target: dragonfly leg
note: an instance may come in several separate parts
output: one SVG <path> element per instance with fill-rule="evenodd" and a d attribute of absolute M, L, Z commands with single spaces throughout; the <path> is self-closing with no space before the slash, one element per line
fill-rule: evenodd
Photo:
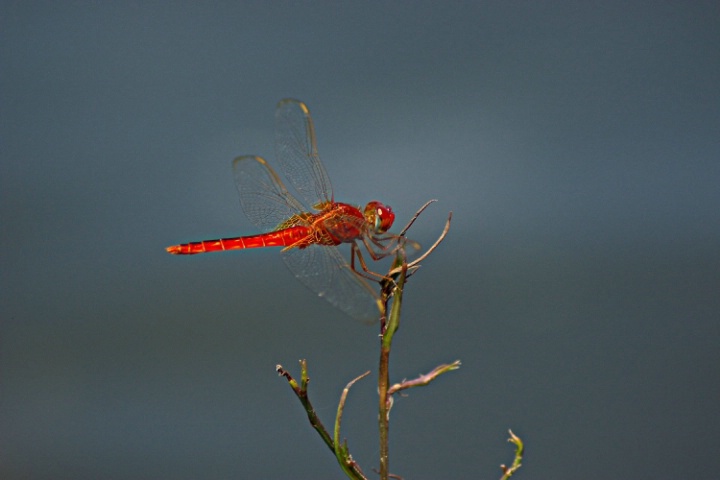
<path fill-rule="evenodd" d="M 398 236 L 392 236 L 379 238 L 372 236 L 363 236 L 362 239 L 365 246 L 372 259 L 375 261 L 379 260 L 388 256 L 396 254 L 399 249 L 404 247 L 409 242 L 406 238 Z M 419 247 L 416 242 L 410 241 L 413 251 Z"/>
<path fill-rule="evenodd" d="M 354 272 L 360 276 L 380 283 L 384 292 L 395 292 L 398 286 L 394 278 L 390 276 L 379 274 L 370 270 L 368 268 L 362 255 L 361 249 L 353 241 L 351 257 L 351 267 Z M 361 267 L 362 271 L 357 270 L 355 266 L 355 259 L 356 255 Z M 392 250 L 397 252 L 397 247 Z M 390 290 L 386 289 L 390 286 Z"/>
<path fill-rule="evenodd" d="M 384 275 L 372 271 L 368 268 L 361 251 L 358 245 L 353 241 L 351 248 L 351 268 L 354 272 L 362 277 L 378 282 L 387 281 L 392 281 L 392 279 Z M 356 256 L 362 270 L 357 270 L 355 263 Z M 378 256 L 376 259 L 373 255 L 372 250 L 368 249 L 373 259 L 378 260 L 383 257 Z"/>

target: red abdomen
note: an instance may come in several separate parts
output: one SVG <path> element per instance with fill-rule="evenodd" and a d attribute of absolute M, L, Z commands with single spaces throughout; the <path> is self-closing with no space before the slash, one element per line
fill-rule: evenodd
<path fill-rule="evenodd" d="M 267 247 L 286 247 L 295 246 L 300 248 L 304 248 L 312 243 L 311 228 L 304 226 L 296 226 L 290 228 L 259 235 L 209 240 L 178 245 L 167 247 L 166 250 L 172 254 L 195 254 L 218 251 Z"/>

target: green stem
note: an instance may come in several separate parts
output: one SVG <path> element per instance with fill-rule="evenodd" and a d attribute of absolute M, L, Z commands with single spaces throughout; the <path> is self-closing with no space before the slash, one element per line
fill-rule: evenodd
<path fill-rule="evenodd" d="M 402 293 L 407 271 L 407 263 L 403 260 L 402 269 L 396 281 L 394 290 L 394 298 L 390 314 L 381 337 L 378 386 L 379 398 L 379 423 L 380 457 L 380 480 L 388 480 L 389 476 L 389 415 L 392 404 L 392 398 L 388 395 L 389 383 L 389 361 L 393 336 L 399 325 L 402 300 Z"/>
<path fill-rule="evenodd" d="M 389 382 L 388 367 L 390 350 L 383 347 L 381 351 L 379 371 L 379 430 L 380 452 L 380 476 L 381 480 L 387 480 L 389 471 L 388 467 L 389 453 L 388 446 L 389 412 L 389 408 L 387 404 L 387 393 Z"/>
<path fill-rule="evenodd" d="M 307 389 L 309 378 L 308 376 L 307 361 L 303 359 L 300 360 L 301 372 L 301 380 L 300 384 L 293 378 L 291 374 L 280 365 L 276 365 L 276 370 L 280 376 L 284 376 L 300 401 L 312 426 L 316 430 L 330 450 L 334 452 L 333 440 L 317 415 L 308 397 Z"/>

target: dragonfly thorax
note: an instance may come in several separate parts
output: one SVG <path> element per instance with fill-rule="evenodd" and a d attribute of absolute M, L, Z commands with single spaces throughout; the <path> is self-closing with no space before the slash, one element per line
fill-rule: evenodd
<path fill-rule="evenodd" d="M 379 234 L 384 233 L 391 228 L 394 221 L 395 216 L 391 208 L 377 201 L 371 201 L 366 206 L 364 210 L 365 221 L 372 226 L 374 233 Z"/>

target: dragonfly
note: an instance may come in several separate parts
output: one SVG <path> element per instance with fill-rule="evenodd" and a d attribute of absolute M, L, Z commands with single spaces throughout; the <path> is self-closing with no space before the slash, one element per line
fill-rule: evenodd
<path fill-rule="evenodd" d="M 165 249 L 171 254 L 186 255 L 220 251 L 272 247 L 282 247 L 281 257 L 294 276 L 314 292 L 351 317 L 367 323 L 375 321 L 383 310 L 382 301 L 366 279 L 381 276 L 373 273 L 367 268 L 360 250 L 361 244 L 374 261 L 395 253 L 404 238 L 388 233 L 395 219 L 394 210 L 378 201 L 370 201 L 364 208 L 335 201 L 330 180 L 318 154 L 314 125 L 308 108 L 303 102 L 293 99 L 284 99 L 278 103 L 275 116 L 276 124 L 275 151 L 281 170 L 296 192 L 297 196 L 290 193 L 275 170 L 263 158 L 256 156 L 241 156 L 233 160 L 234 179 L 239 193 L 242 210 L 249 219 L 263 234 L 200 241 L 171 246 Z M 351 244 L 351 260 L 350 265 L 337 247 L 342 244 Z M 363 272 L 357 270 L 355 262 L 357 258 Z"/>

